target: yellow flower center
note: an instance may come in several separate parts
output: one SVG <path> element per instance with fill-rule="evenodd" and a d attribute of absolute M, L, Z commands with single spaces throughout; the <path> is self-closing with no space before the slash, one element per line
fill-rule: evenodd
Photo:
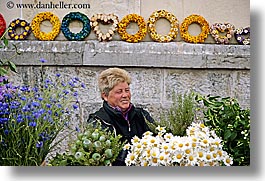
<path fill-rule="evenodd" d="M 191 154 L 189 157 L 190 162 L 191 161 L 195 160 L 194 159 L 194 158 Z"/>
<path fill-rule="evenodd" d="M 207 155 L 206 158 L 208 160 L 212 159 L 211 158 L 211 155 Z"/>
<path fill-rule="evenodd" d="M 186 154 L 190 154 L 192 152 L 188 149 L 186 150 L 185 151 Z"/>
<path fill-rule="evenodd" d="M 178 158 L 176 159 L 181 159 L 182 157 L 181 153 L 180 155 L 179 153 L 176 157 Z"/>
<path fill-rule="evenodd" d="M 132 162 L 135 158 L 135 156 L 133 155 L 132 156 L 131 154 L 130 159 Z"/>
<path fill-rule="evenodd" d="M 203 152 L 198 152 L 198 154 L 200 158 L 203 157 Z"/>

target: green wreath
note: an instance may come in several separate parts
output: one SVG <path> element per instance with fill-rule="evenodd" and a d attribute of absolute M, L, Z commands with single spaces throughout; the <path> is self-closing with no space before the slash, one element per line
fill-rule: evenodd
<path fill-rule="evenodd" d="M 84 39 L 90 34 L 91 30 L 90 22 L 89 18 L 85 15 L 79 12 L 71 12 L 65 16 L 62 21 L 61 30 L 66 38 L 73 41 L 76 40 L 82 40 Z M 70 22 L 74 20 L 78 20 L 82 22 L 83 23 L 83 27 L 81 31 L 77 33 L 74 33 L 70 31 L 69 26 Z"/>

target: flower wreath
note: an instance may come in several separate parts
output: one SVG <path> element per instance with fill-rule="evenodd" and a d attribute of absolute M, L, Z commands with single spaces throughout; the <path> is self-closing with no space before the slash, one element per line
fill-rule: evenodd
<path fill-rule="evenodd" d="M 123 40 L 134 43 L 141 41 L 145 36 L 147 32 L 147 26 L 144 20 L 144 18 L 136 14 L 128 14 L 130 15 L 126 15 L 118 24 L 118 32 L 122 39 Z M 138 24 L 139 29 L 137 33 L 133 35 L 128 34 L 126 31 L 127 26 L 132 22 L 134 22 Z"/>
<path fill-rule="evenodd" d="M 243 28 L 241 27 L 242 28 L 237 28 L 234 33 L 235 38 L 238 43 L 242 45 L 250 45 L 250 27 Z M 244 35 L 249 35 L 246 37 L 244 37 Z"/>
<path fill-rule="evenodd" d="M 152 39 L 155 41 L 160 42 L 169 42 L 176 38 L 178 33 L 178 26 L 179 26 L 177 18 L 172 14 L 164 10 L 160 10 L 152 13 L 152 14 L 149 18 L 147 24 L 148 30 Z M 161 18 L 165 18 L 169 21 L 171 25 L 170 32 L 166 35 L 159 35 L 156 30 L 155 27 L 155 22 Z"/>
<path fill-rule="evenodd" d="M 233 25 L 229 23 L 215 23 L 211 25 L 210 29 L 210 33 L 214 39 L 216 43 L 221 44 L 229 44 L 230 39 L 233 37 L 234 31 L 235 29 L 234 25 Z M 226 30 L 226 35 L 224 36 L 222 36 L 218 33 L 220 32 L 224 33 Z"/>
<path fill-rule="evenodd" d="M 210 30 L 209 25 L 209 24 L 205 19 L 205 18 L 199 15 L 197 15 L 193 14 L 185 18 L 180 27 L 180 29 L 181 37 L 182 37 L 184 41 L 192 43 L 203 43 L 205 39 L 206 39 L 208 35 Z M 193 36 L 189 34 L 188 29 L 189 25 L 193 24 L 191 23 L 196 23 L 200 25 L 201 29 L 201 33 L 197 36 Z"/>
<path fill-rule="evenodd" d="M 113 14 L 96 14 L 91 17 L 91 23 L 90 23 L 92 28 L 96 35 L 99 41 L 108 41 L 112 39 L 112 37 L 117 30 L 118 22 L 119 24 L 118 16 L 117 16 Z M 99 27 L 99 23 L 102 23 L 103 25 L 112 24 L 111 28 L 109 29 L 107 33 L 104 34 L 100 29 Z"/>
<path fill-rule="evenodd" d="M 60 28 L 61 24 L 59 19 L 57 16 L 50 12 L 42 12 L 38 14 L 32 19 L 31 25 L 32 31 L 35 37 L 40 40 L 54 40 L 59 33 L 60 32 Z M 40 24 L 45 20 L 49 20 L 50 22 L 53 26 L 52 31 L 48 33 L 42 32 L 40 29 Z"/>
<path fill-rule="evenodd" d="M 79 12 L 71 12 L 65 16 L 62 21 L 62 24 L 61 29 L 65 37 L 69 40 L 82 40 L 84 39 L 90 34 L 91 30 L 90 21 L 88 17 L 84 14 Z M 83 27 L 81 31 L 77 33 L 70 32 L 69 25 L 72 20 L 78 20 L 82 22 L 83 23 Z"/>
<path fill-rule="evenodd" d="M 6 27 L 6 22 L 3 16 L 2 15 L 1 13 L 0 15 L 0 37 L 4 34 Z"/>
<path fill-rule="evenodd" d="M 9 27 L 8 34 L 11 39 L 16 40 L 23 40 L 27 38 L 30 34 L 31 33 L 31 29 L 30 25 L 27 21 L 19 19 L 18 17 L 17 19 L 13 20 L 9 25 Z M 16 32 L 16 28 L 17 28 L 20 27 L 24 28 L 24 31 L 22 33 L 18 34 Z"/>

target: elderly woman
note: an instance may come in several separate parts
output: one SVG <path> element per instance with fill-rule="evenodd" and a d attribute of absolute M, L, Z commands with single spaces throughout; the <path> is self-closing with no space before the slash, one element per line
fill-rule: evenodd
<path fill-rule="evenodd" d="M 153 118 L 150 115 L 147 111 L 141 108 L 135 107 L 131 102 L 131 92 L 130 90 L 131 78 L 127 71 L 119 68 L 110 68 L 101 72 L 98 79 L 98 83 L 101 94 L 103 101 L 103 106 L 99 110 L 94 113 L 89 115 L 88 122 L 93 122 L 100 121 L 103 128 L 107 127 L 114 131 L 116 135 L 122 135 L 122 140 L 127 140 L 129 143 L 134 135 L 141 137 L 143 133 L 150 130 L 145 121 L 154 122 Z M 127 153 L 125 151 L 121 151 L 116 161 L 111 165 L 116 166 L 126 166 L 124 161 Z"/>

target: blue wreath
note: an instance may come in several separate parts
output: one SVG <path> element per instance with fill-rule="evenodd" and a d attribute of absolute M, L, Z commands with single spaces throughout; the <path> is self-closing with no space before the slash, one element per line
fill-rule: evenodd
<path fill-rule="evenodd" d="M 62 21 L 61 30 L 66 38 L 69 40 L 82 40 L 84 39 L 90 34 L 91 30 L 90 22 L 89 18 L 85 15 L 79 12 L 71 12 L 65 16 Z M 83 27 L 81 31 L 77 33 L 70 32 L 69 25 L 72 20 L 78 20 L 82 22 L 83 23 Z"/>

